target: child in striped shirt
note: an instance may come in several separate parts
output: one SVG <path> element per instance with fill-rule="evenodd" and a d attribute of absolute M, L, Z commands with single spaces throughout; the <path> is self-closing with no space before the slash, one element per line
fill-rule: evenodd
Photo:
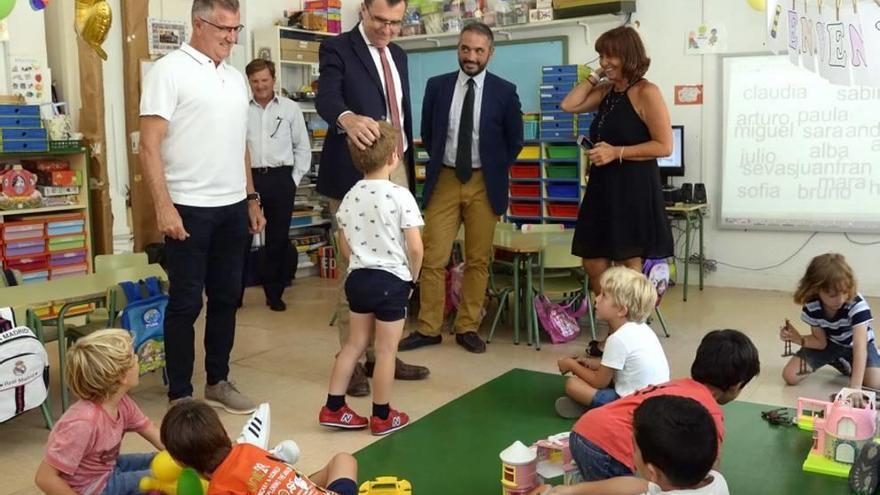
<path fill-rule="evenodd" d="M 857 292 L 857 284 L 851 268 L 841 254 L 827 253 L 812 259 L 794 294 L 794 302 L 803 305 L 800 319 L 811 327 L 810 334 L 802 335 L 787 319 L 780 331 L 780 338 L 784 341 L 793 342 L 801 347 L 785 366 L 782 375 L 788 385 L 796 385 L 818 368 L 828 364 L 850 378 L 849 387 L 855 389 L 880 387 L 880 356 L 876 348 L 870 308 L 862 295 Z"/>

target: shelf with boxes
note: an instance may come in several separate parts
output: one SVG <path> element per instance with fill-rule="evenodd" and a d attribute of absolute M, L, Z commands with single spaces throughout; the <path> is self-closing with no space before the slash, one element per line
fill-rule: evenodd
<path fill-rule="evenodd" d="M 427 166 L 430 160 L 427 150 L 426 150 L 422 141 L 418 140 L 414 142 L 414 159 L 415 197 L 419 204 L 421 204 L 426 177 Z"/>
<path fill-rule="evenodd" d="M 511 166 L 510 206 L 507 216 L 508 220 L 517 224 L 560 223 L 571 225 L 576 221 L 579 203 L 582 199 L 585 186 L 586 159 L 576 142 L 578 130 L 588 128 L 591 117 L 576 116 L 562 111 L 560 105 L 562 100 L 578 81 L 578 67 L 574 65 L 546 66 L 542 68 L 542 83 L 540 87 L 541 114 L 526 116 L 524 123 L 524 135 L 526 142 L 515 164 Z"/>

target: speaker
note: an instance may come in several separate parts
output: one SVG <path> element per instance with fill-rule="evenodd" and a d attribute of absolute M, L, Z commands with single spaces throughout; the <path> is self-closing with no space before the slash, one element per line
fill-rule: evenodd
<path fill-rule="evenodd" d="M 694 200 L 693 195 L 693 185 L 690 183 L 683 183 L 681 187 L 681 192 L 682 202 L 687 203 L 693 203 Z"/>
<path fill-rule="evenodd" d="M 693 196 L 693 202 L 699 204 L 703 204 L 707 203 L 707 194 L 706 189 L 704 183 L 697 183 L 694 185 Z"/>
<path fill-rule="evenodd" d="M 666 186 L 668 187 L 663 187 L 662 191 L 665 205 L 668 206 L 674 206 L 676 203 L 681 201 L 681 189 L 676 187 Z"/>

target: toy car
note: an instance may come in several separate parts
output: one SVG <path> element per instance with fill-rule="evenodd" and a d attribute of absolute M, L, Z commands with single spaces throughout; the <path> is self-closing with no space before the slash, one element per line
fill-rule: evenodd
<path fill-rule="evenodd" d="M 411 482 L 392 476 L 381 476 L 371 481 L 367 481 L 361 484 L 359 488 L 359 495 L 411 495 L 412 491 Z"/>

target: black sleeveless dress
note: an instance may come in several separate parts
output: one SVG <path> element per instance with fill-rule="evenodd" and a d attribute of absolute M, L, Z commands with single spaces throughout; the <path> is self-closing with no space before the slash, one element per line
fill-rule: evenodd
<path fill-rule="evenodd" d="M 591 166 L 583 203 L 580 208 L 572 245 L 572 254 L 584 258 L 608 258 L 612 260 L 622 260 L 635 257 L 650 258 L 665 258 L 673 255 L 673 241 L 663 201 L 661 180 L 656 159 L 644 161 L 614 161 L 600 167 Z M 633 146 L 651 140 L 649 130 L 633 107 L 628 95 L 631 85 L 621 93 L 611 89 L 600 104 L 597 114 L 590 128 L 590 137 L 593 142 L 603 141 L 614 146 Z"/>

